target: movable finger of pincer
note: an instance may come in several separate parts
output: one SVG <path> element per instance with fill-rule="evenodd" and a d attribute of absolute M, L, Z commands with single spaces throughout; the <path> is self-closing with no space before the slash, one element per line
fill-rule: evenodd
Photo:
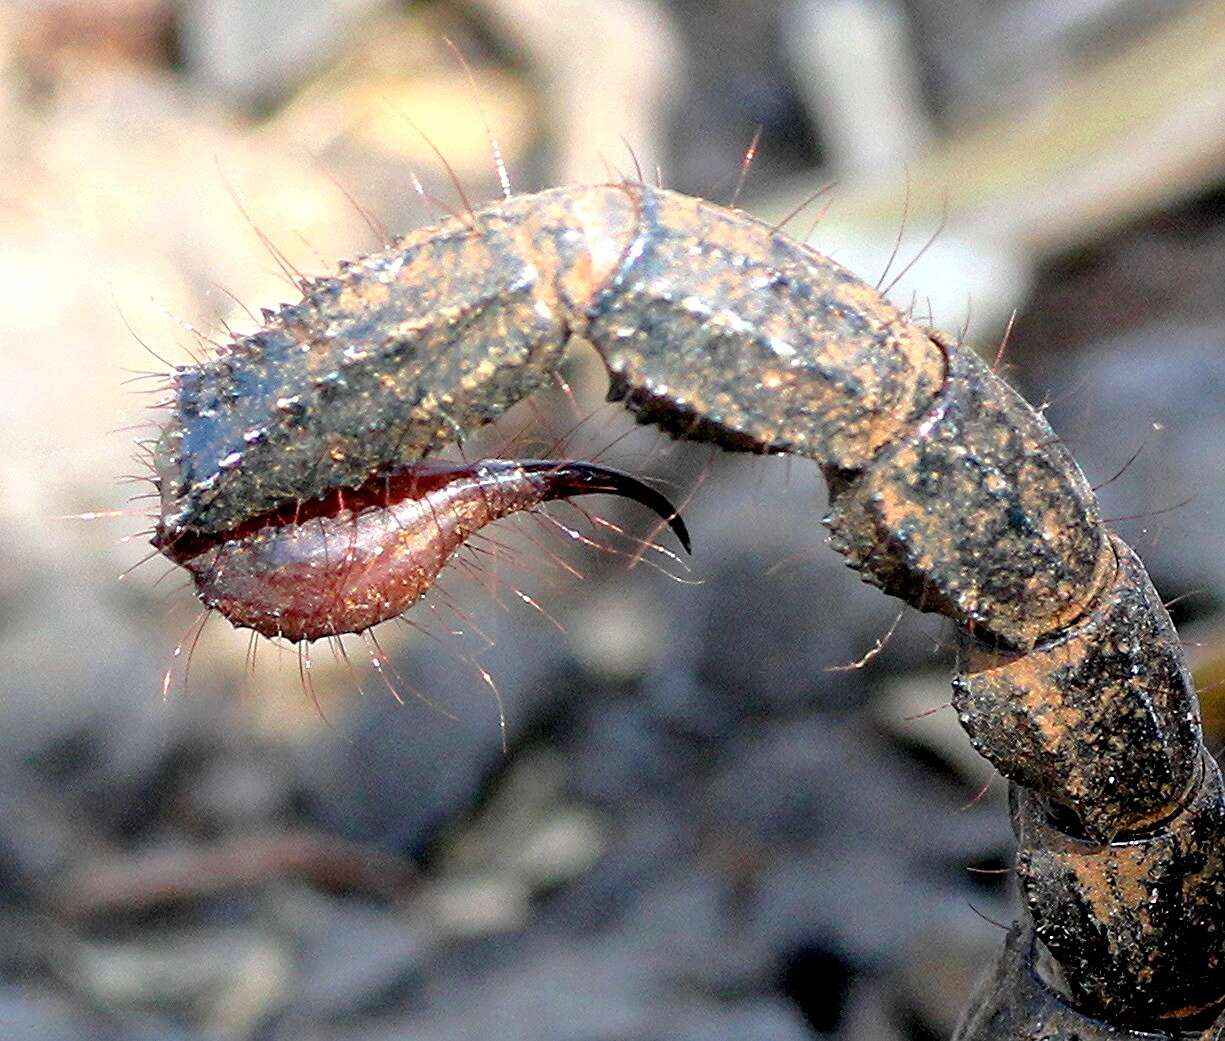
<path fill-rule="evenodd" d="M 963 634 L 961 673 L 954 681 L 953 704 L 976 749 L 1010 779 L 1071 810 L 1091 837 L 1108 840 L 1164 817 L 1182 802 L 1198 772 L 1201 734 L 1198 705 L 1177 634 L 1139 558 L 1121 539 L 1111 538 L 1118 563 L 1112 585 L 1081 621 L 1023 655 L 1004 653 Z"/>
<path fill-rule="evenodd" d="M 373 472 L 419 458 L 507 408 L 507 384 L 541 385 L 548 376 L 530 365 L 549 346 L 559 358 L 566 327 L 559 309 L 537 308 L 538 276 L 514 248 L 509 229 L 489 219 L 479 234 L 451 226 L 345 266 L 338 276 L 311 284 L 303 301 L 270 314 L 264 329 L 235 343 L 223 356 L 180 374 L 177 407 L 157 452 L 168 526 L 218 532 L 287 500 L 316 498 L 334 487 L 357 487 Z"/>
<path fill-rule="evenodd" d="M 1096 499 L 1082 472 L 1045 420 L 971 351 L 938 339 L 948 356 L 948 379 L 929 412 L 911 431 L 880 451 L 863 470 L 847 474 L 827 470 L 832 505 L 826 520 L 832 544 L 865 579 L 921 610 L 943 613 L 997 646 L 1024 650 L 1076 620 L 1110 579 L 1115 559 L 1102 526 Z"/>
<path fill-rule="evenodd" d="M 1184 808 L 1145 834 L 1109 843 L 1098 843 L 1065 833 L 1051 818 L 1040 795 L 1014 786 L 1014 821 L 1019 841 L 1018 871 L 1022 892 L 1038 937 L 1058 962 L 1060 984 L 1077 1007 L 1119 1023 L 1178 1027 L 1178 1023 L 1210 1015 L 1225 1002 L 1225 842 L 1225 788 L 1215 759 L 1203 752 L 1200 781 Z"/>
<path fill-rule="evenodd" d="M 162 495 L 162 527 L 167 531 L 221 532 L 287 502 L 314 499 L 338 487 L 357 488 L 373 474 L 396 469 L 470 434 L 549 381 L 596 285 L 604 284 L 634 234 L 636 202 L 618 186 L 564 189 L 514 198 L 410 235 L 385 250 L 342 265 L 336 276 L 305 283 L 303 300 L 266 313 L 263 329 L 238 339 L 214 359 L 176 373 L 176 403 L 154 453 Z"/>

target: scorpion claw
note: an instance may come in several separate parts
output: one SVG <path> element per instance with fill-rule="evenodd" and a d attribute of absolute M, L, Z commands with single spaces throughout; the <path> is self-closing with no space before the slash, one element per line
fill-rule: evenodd
<path fill-rule="evenodd" d="M 687 553 L 692 553 L 689 531 L 678 511 L 666 496 L 631 475 L 616 469 L 586 462 L 569 461 L 529 460 L 517 463 L 528 475 L 542 475 L 546 480 L 546 499 L 556 499 L 579 495 L 604 493 L 617 495 L 631 499 L 649 508 L 666 521 Z"/>

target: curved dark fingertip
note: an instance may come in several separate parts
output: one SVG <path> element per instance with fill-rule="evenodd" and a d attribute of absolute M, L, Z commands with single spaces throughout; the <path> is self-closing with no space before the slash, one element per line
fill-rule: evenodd
<path fill-rule="evenodd" d="M 526 473 L 543 476 L 546 483 L 546 497 L 552 499 L 587 494 L 614 494 L 634 500 L 650 509 L 666 521 L 687 553 L 692 554 L 690 535 L 683 519 L 671 501 L 659 491 L 624 471 L 592 463 L 572 461 L 526 460 L 518 464 Z"/>

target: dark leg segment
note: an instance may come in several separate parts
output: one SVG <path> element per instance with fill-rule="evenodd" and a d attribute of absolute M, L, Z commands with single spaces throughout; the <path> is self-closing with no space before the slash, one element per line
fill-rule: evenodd
<path fill-rule="evenodd" d="M 1106 534 L 1089 484 L 1043 418 L 968 351 L 946 342 L 950 377 L 926 417 L 857 472 L 827 471 L 831 487 L 830 540 L 869 581 L 923 610 L 944 613 L 961 625 L 962 650 L 954 698 L 961 722 L 982 754 L 1013 782 L 1013 819 L 1019 842 L 1018 872 L 1028 916 L 980 991 L 958 1034 L 960 1041 L 1125 1038 L 1225 1038 L 1225 798 L 1218 766 L 1202 745 L 1198 706 L 1176 633 L 1137 556 L 1122 541 Z"/>

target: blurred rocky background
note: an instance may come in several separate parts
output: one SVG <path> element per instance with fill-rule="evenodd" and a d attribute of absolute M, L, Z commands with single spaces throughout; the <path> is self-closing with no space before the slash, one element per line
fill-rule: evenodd
<path fill-rule="evenodd" d="M 801 235 L 994 358 L 1012 321 L 1001 364 L 1050 417 L 1101 491 L 1107 514 L 1150 564 L 1190 643 L 1216 748 L 1225 727 L 1225 76 L 1225 9 L 1215 0 L 437 0 L 9 0 L 0 10 L 0 881 L 0 1037 L 36 1041 L 674 1041 L 943 1039 L 1013 912 L 1004 785 L 972 752 L 948 708 L 949 633 L 862 586 L 822 544 L 823 491 L 812 468 L 671 444 L 601 404 L 601 376 L 580 348 L 567 373 L 574 396 L 518 413 L 489 435 L 489 446 L 563 444 L 659 479 L 684 507 L 697 552 L 682 563 L 640 513 L 601 506 L 624 534 L 565 507 L 505 523 L 379 645 L 313 648 L 307 684 L 294 651 L 251 646 L 216 619 L 195 639 L 196 605 L 177 574 L 147 555 L 139 442 L 155 433 L 158 377 L 292 293 L 252 225 L 310 272 L 462 206 L 435 148 L 474 201 L 499 193 L 486 124 L 499 140 L 515 190 L 638 175 L 724 202 L 734 197 L 744 150 L 761 127 L 740 205 Z"/>

